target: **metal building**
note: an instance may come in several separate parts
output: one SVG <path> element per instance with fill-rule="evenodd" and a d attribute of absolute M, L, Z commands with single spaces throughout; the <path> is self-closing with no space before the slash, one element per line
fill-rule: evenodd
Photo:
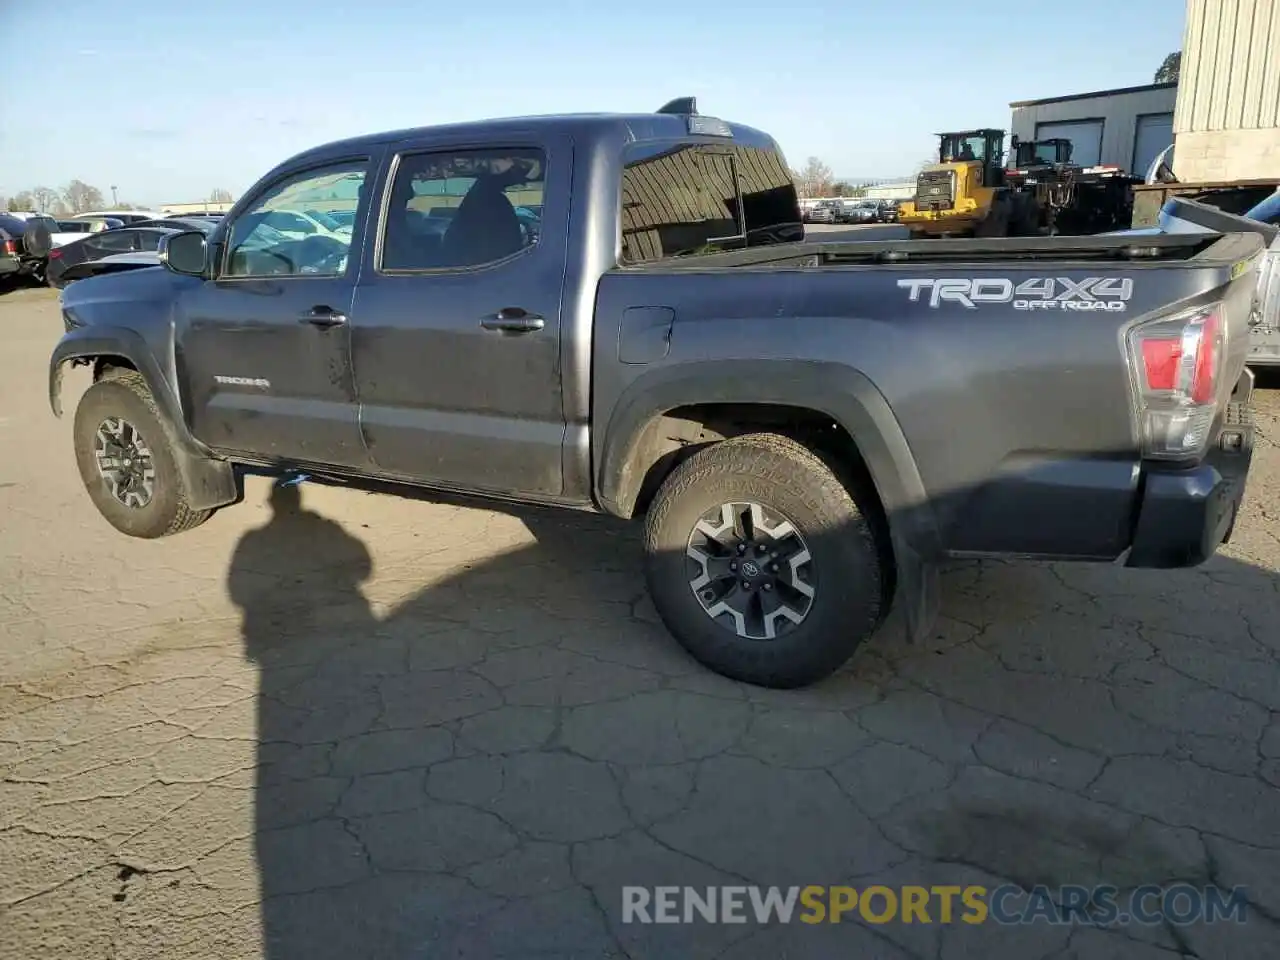
<path fill-rule="evenodd" d="M 1143 175 L 1154 159 L 1173 142 L 1174 117 L 1178 93 L 1177 83 L 1163 83 L 1012 102 L 1011 134 L 1024 141 L 1062 137 L 1073 141 L 1073 161 L 1085 166 L 1112 165 Z"/>
<path fill-rule="evenodd" d="M 1224 181 L 1280 178 L 1280 0 L 1188 0 L 1175 120 L 1176 144 L 1174 173 L 1185 182 Z"/>

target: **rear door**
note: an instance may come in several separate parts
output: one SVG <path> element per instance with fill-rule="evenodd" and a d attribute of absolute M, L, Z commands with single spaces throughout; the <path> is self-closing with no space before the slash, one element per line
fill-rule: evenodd
<path fill-rule="evenodd" d="M 486 143 L 406 145 L 392 163 L 384 190 L 382 223 L 357 286 L 353 310 L 352 347 L 363 434 L 378 472 L 439 485 L 538 497 L 555 497 L 563 491 L 562 449 L 565 435 L 559 356 L 562 287 L 567 255 L 571 162 L 569 139 L 528 135 Z"/>
<path fill-rule="evenodd" d="M 364 186 L 378 158 L 359 155 L 283 173 L 264 184 L 215 238 L 213 249 L 221 252 L 215 277 L 190 290 L 181 300 L 183 331 L 178 351 L 190 397 L 186 399 L 194 435 L 215 449 L 275 463 L 320 464 L 359 470 L 369 465 L 360 436 L 351 367 L 349 315 L 359 265 L 362 230 L 340 237 L 286 237 L 267 223 L 273 213 L 295 209 L 319 196 L 341 195 L 358 204 L 357 224 L 361 223 L 368 205 Z"/>

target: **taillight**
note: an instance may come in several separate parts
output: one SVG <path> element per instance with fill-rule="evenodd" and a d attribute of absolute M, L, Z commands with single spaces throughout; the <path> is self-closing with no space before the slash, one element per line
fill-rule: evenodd
<path fill-rule="evenodd" d="M 49 251 L 48 258 L 51 260 L 60 258 L 63 254 L 63 251 L 59 248 L 54 248 Z"/>
<path fill-rule="evenodd" d="M 8 255 L 16 255 L 18 251 L 16 241 L 12 239 L 6 239 L 3 244 L 4 252 Z"/>
<path fill-rule="evenodd" d="M 1145 457 L 1181 459 L 1204 453 L 1222 393 L 1227 329 L 1224 319 L 1224 305 L 1220 303 L 1136 325 L 1128 332 L 1128 349 L 1136 380 L 1137 408 Z"/>

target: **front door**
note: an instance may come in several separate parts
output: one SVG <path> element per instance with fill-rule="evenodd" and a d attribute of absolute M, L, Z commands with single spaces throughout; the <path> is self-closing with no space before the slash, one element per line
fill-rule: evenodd
<path fill-rule="evenodd" d="M 379 243 L 370 244 L 352 310 L 352 349 L 365 443 L 379 473 L 470 490 L 554 498 L 563 491 L 562 450 L 565 434 L 560 375 L 560 312 L 566 256 L 571 165 L 568 144 L 529 141 L 477 147 L 406 149 L 391 166 Z"/>
<path fill-rule="evenodd" d="M 372 158 L 364 157 L 288 173 L 264 185 L 257 198 L 218 233 L 212 249 L 217 261 L 215 275 L 182 298 L 177 357 L 191 396 L 184 398 L 194 436 L 216 450 L 280 464 L 315 464 L 354 468 L 369 466 L 360 432 L 351 363 L 349 323 L 355 280 L 358 275 L 365 209 L 363 184 L 370 173 Z M 280 232 L 270 224 L 283 213 L 322 219 L 327 207 L 352 207 L 360 204 L 354 227 L 302 235 Z"/>

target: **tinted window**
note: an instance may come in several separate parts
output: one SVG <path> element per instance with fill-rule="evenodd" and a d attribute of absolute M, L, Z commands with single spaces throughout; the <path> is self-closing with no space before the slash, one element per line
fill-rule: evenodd
<path fill-rule="evenodd" d="M 92 242 L 94 248 L 103 253 L 116 253 L 127 252 L 136 249 L 137 231 L 126 229 L 116 229 L 100 232 Z"/>
<path fill-rule="evenodd" d="M 221 275 L 233 277 L 306 275 L 311 276 L 339 276 L 346 272 L 352 239 L 352 233 L 321 233 L 297 212 L 329 197 L 350 195 L 358 197 L 364 183 L 367 165 L 364 161 L 335 165 L 294 175 L 274 184 L 230 225 L 226 264 Z M 300 222 L 308 229 L 297 228 Z"/>
<path fill-rule="evenodd" d="M 796 188 L 779 154 L 769 149 L 728 145 L 684 145 L 673 148 L 642 148 L 629 157 L 622 179 L 622 261 L 634 263 L 803 239 L 801 216 Z"/>
<path fill-rule="evenodd" d="M 135 250 L 148 251 L 154 252 L 158 249 L 160 238 L 175 231 L 170 230 L 147 228 L 141 228 L 131 231 L 136 235 Z"/>
<path fill-rule="evenodd" d="M 546 162 L 544 152 L 534 149 L 496 149 L 407 155 L 399 159 L 385 219 L 381 263 L 383 270 L 427 270 L 472 267 L 500 261 L 536 244 L 541 222 L 526 206 L 543 204 Z"/>

